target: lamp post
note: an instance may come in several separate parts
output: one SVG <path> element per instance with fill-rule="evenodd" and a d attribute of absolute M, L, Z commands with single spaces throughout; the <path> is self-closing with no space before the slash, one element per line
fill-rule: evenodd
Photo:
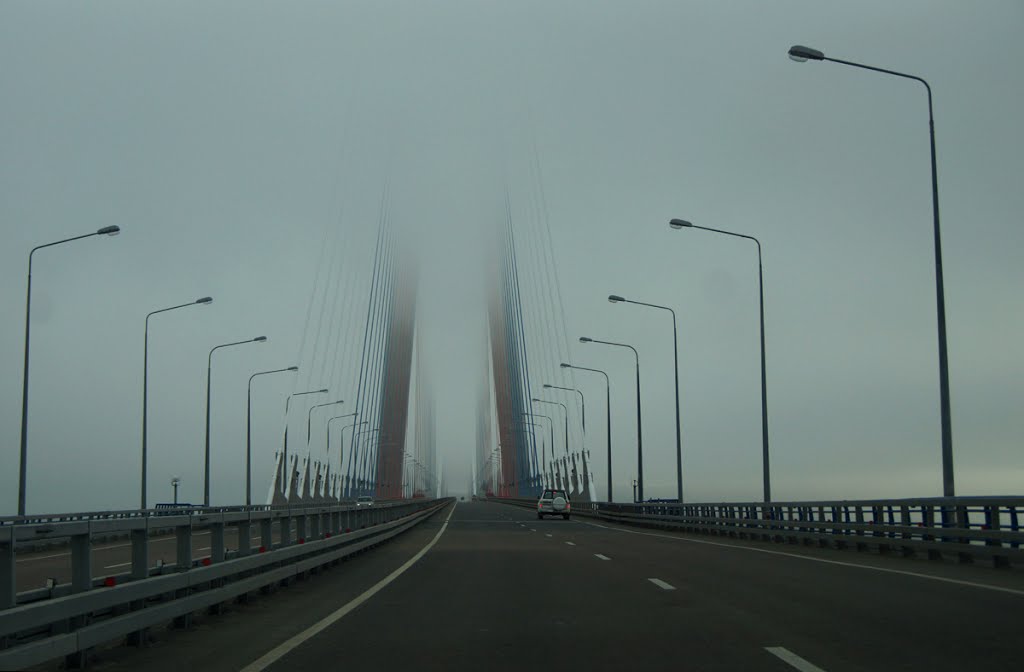
<path fill-rule="evenodd" d="M 214 300 L 210 297 L 204 297 L 194 301 L 153 311 L 146 315 L 144 333 L 144 361 L 143 394 L 142 439 L 141 474 L 141 498 L 140 509 L 147 509 L 147 470 L 148 458 L 147 453 L 148 431 L 148 326 L 150 317 L 157 314 L 195 305 L 209 305 Z"/>
<path fill-rule="evenodd" d="M 206 400 L 206 417 L 204 463 L 204 507 L 210 507 L 210 412 L 211 390 L 212 356 L 216 350 L 229 347 L 252 343 L 262 343 L 268 339 L 264 336 L 259 336 L 252 339 L 222 344 L 212 348 L 208 355 L 208 362 Z"/>
<path fill-rule="evenodd" d="M 585 399 L 582 391 L 576 388 L 563 387 L 549 384 L 543 384 L 544 389 L 554 389 L 579 393 L 581 404 L 581 424 L 584 435 L 585 433 Z"/>
<path fill-rule="evenodd" d="M 638 469 L 638 496 L 642 502 L 643 497 L 643 473 L 642 440 L 641 401 L 641 393 L 639 359 L 638 354 L 635 348 L 627 344 L 603 341 L 581 336 L 578 340 L 582 343 L 596 343 L 628 348 L 634 352 L 636 366 L 637 434 L 638 445 L 637 449 Z"/>
<path fill-rule="evenodd" d="M 540 417 L 547 418 L 551 423 L 552 441 L 553 443 L 553 422 L 550 417 L 534 413 L 524 412 L 522 414 L 525 418 Z M 542 452 L 540 470 L 542 475 L 546 466 L 546 452 L 542 441 Z M 538 423 L 533 422 L 530 420 L 525 420 L 519 419 L 518 423 L 524 426 L 529 425 L 535 427 L 543 427 Z M 536 443 L 536 433 L 532 430 L 528 430 L 532 434 L 534 443 Z"/>
<path fill-rule="evenodd" d="M 315 409 L 332 405 L 342 404 L 345 402 L 342 400 L 336 400 L 331 402 L 327 402 L 323 404 L 315 405 L 308 409 L 307 426 L 307 446 L 310 440 L 311 418 L 312 413 Z"/>
<path fill-rule="evenodd" d="M 251 506 L 251 389 L 253 379 L 258 376 L 287 372 L 298 372 L 298 366 L 292 366 L 290 367 L 259 372 L 252 374 L 249 379 L 247 389 L 247 414 L 246 437 L 246 505 Z"/>
<path fill-rule="evenodd" d="M 679 503 L 683 502 L 682 466 L 681 453 L 681 429 L 680 416 L 679 379 L 677 322 L 674 310 L 669 307 L 638 301 L 630 300 L 618 295 L 609 295 L 608 300 L 612 303 L 626 303 L 659 309 L 668 311 L 672 315 L 673 333 L 674 359 L 675 415 L 677 471 L 677 496 Z"/>
<path fill-rule="evenodd" d="M 176 506 L 178 502 L 178 489 L 181 479 L 178 477 L 172 477 L 171 482 L 173 489 L 173 502 Z"/>
<path fill-rule="evenodd" d="M 947 497 L 955 496 L 951 423 L 951 412 L 944 288 L 940 228 L 935 132 L 931 89 L 929 84 L 921 77 L 839 59 L 825 57 L 822 51 L 797 45 L 790 48 L 788 53 L 791 59 L 798 62 L 810 60 L 827 61 L 917 81 L 924 85 L 927 95 L 929 118 L 932 199 L 936 287 L 936 302 L 939 362 L 941 430 L 943 487 L 943 494 Z"/>
<path fill-rule="evenodd" d="M 678 230 L 684 228 L 698 229 L 753 241 L 756 245 L 758 254 L 760 338 L 762 438 L 763 468 L 763 498 L 766 503 L 771 501 L 770 464 L 767 400 L 765 338 L 763 275 L 762 252 L 760 241 L 756 237 L 723 230 L 695 225 L 688 221 L 680 219 L 673 219 L 669 222 L 671 227 Z"/>
<path fill-rule="evenodd" d="M 37 246 L 30 251 L 28 263 L 25 326 L 22 403 L 22 414 L 21 421 L 18 508 L 18 516 L 25 516 L 26 490 L 27 452 L 29 372 L 30 352 L 30 324 L 32 288 L 32 263 L 35 252 L 42 249 L 90 237 L 103 235 L 112 236 L 117 235 L 120 231 L 119 226 L 106 226 L 94 232 L 65 239 Z"/>
<path fill-rule="evenodd" d="M 562 362 L 559 366 L 564 369 L 573 369 L 598 373 L 604 376 L 606 383 L 606 428 L 607 450 L 607 495 L 609 504 L 613 501 L 612 488 L 612 447 L 610 425 L 610 381 L 606 371 L 590 368 L 577 366 Z"/>
<path fill-rule="evenodd" d="M 569 438 L 568 435 L 568 413 L 567 406 L 559 402 L 552 401 L 536 398 L 532 398 L 531 401 L 535 403 L 543 403 L 561 406 L 564 413 L 564 436 L 565 442 L 564 444 L 566 456 L 569 456 L 568 445 Z"/>
<path fill-rule="evenodd" d="M 357 412 L 336 416 L 329 418 L 327 422 L 325 455 L 329 455 L 330 441 L 330 425 L 334 420 L 357 416 Z M 339 474 L 342 468 L 343 448 L 343 433 L 342 435 L 342 445 L 339 451 Z M 345 427 L 340 431 L 344 431 Z"/>

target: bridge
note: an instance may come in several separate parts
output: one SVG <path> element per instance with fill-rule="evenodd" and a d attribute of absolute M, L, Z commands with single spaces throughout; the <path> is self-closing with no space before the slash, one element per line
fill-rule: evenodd
<path fill-rule="evenodd" d="M 818 92 L 782 95 L 769 59 L 729 32 L 677 37 L 681 25 L 634 7 L 593 26 L 575 6 L 544 2 L 551 39 L 502 31 L 515 23 L 516 2 L 471 29 L 409 3 L 396 34 L 380 37 L 346 15 L 321 38 L 276 39 L 295 27 L 290 4 L 267 31 L 210 15 L 175 22 L 132 16 L 130 48 L 102 37 L 117 21 L 10 10 L 29 25 L 68 26 L 51 41 L 11 20 L 0 47 L 7 106 L 0 128 L 13 170 L 0 183 L 0 218 L 33 220 L 4 238 L 2 267 L 29 271 L 4 306 L 18 333 L 0 344 L 21 397 L 0 397 L 5 412 L 0 508 L 0 670 L 436 670 L 739 670 L 792 671 L 1022 669 L 1019 616 L 1024 599 L 1024 500 L 1006 443 L 1016 450 L 1013 356 L 1002 297 L 989 324 L 978 296 L 999 297 L 1020 271 L 1011 238 L 963 244 L 967 226 L 954 227 L 955 329 L 1003 331 L 1012 357 L 981 337 L 949 353 L 932 87 L 921 77 L 792 45 L 789 87 Z M 984 150 L 986 161 L 961 163 L 951 183 L 975 171 L 983 185 L 949 210 L 996 222 L 993 192 L 1017 164 L 996 159 L 1019 106 L 1002 85 L 984 105 L 983 127 L 949 142 L 950 153 Z M 1002 68 L 1015 41 L 994 39 L 965 20 L 955 31 L 977 63 Z M 893 86 L 872 98 L 848 84 L 852 113 L 834 121 L 836 90 L 813 78 L 840 70 Z M 695 45 L 685 64 L 745 53 L 752 79 L 730 64 L 713 86 L 689 78 L 672 58 Z M 137 213 L 120 220 L 84 199 L 47 209 L 81 193 L 138 196 Z M 825 147 L 833 126 L 854 139 L 833 148 L 849 164 L 828 165 L 796 144 Z M 531 53 L 536 70 L 520 83 L 501 54 L 506 42 Z M 332 96 L 342 61 L 370 74 L 339 104 Z M 541 517 L 537 500 L 554 488 L 570 502 L 567 517 Z M 854 385 L 842 376 L 878 356 L 877 343 L 892 338 L 894 351 Z M 153 57 L 144 85 L 129 86 L 120 64 Z M 817 327 L 840 345 L 811 357 L 801 350 Z M 830 217 L 827 254 L 815 254 L 809 231 Z M 999 283 L 965 282 L 972 253 Z M 802 316 L 845 301 L 830 329 Z M 860 256 L 883 231 L 890 237 L 868 273 Z M 779 166 L 802 171 L 802 192 L 784 193 Z M 729 223 L 681 218 L 680 206 L 711 209 Z M 713 112 L 670 128 L 654 122 L 699 107 Z M 977 89 L 939 86 L 948 101 L 980 100 Z M 861 267 L 827 284 L 815 267 Z M 664 175 L 682 163 L 670 141 L 688 151 L 685 177 Z M 954 399 L 966 420 L 954 453 Z M 342 150 L 322 148 L 342 118 Z M 538 134 L 531 125 L 548 113 L 558 122 Z M 578 151 L 545 163 L 559 142 Z M 457 45 L 486 36 L 464 60 Z M 400 68 L 379 65 L 408 46 Z M 529 102 L 526 79 L 549 96 Z M 58 42 L 89 41 L 63 56 Z M 185 95 L 193 84 L 218 104 Z M 950 356 L 962 367 L 951 391 Z M 748 102 L 753 93 L 791 106 Z M 870 276 L 876 292 L 853 296 Z M 258 77 L 244 69 L 267 57 Z"/>
<path fill-rule="evenodd" d="M 291 392 L 265 503 L 224 506 L 165 503 L 131 510 L 18 515 L 0 518 L 0 668 L 260 670 L 314 669 L 330 660 L 379 670 L 413 666 L 435 669 L 561 667 L 754 670 L 959 669 L 982 659 L 996 667 L 1013 668 L 1019 661 L 1014 614 L 1024 596 L 1022 497 L 942 497 L 853 501 L 774 501 L 767 495 L 760 501 L 700 503 L 677 498 L 644 498 L 640 384 L 636 385 L 638 481 L 631 501 L 616 501 L 612 469 L 611 407 L 605 408 L 607 492 L 601 498 L 593 473 L 597 450 L 586 446 L 586 395 L 569 379 L 554 376 L 558 348 L 537 349 L 511 220 L 498 229 L 489 295 L 487 372 L 481 388 L 469 493 L 450 498 L 436 444 L 435 410 L 417 353 L 415 264 L 396 261 L 386 225 L 379 228 L 352 413 L 322 416 L 327 441 L 322 450 L 310 441 L 315 410 L 338 403 L 303 401 L 324 391 Z M 569 493 L 570 520 L 539 519 L 535 499 L 551 487 Z M 346 450 L 344 428 L 332 442 L 330 422 L 343 419 L 350 435 Z M 563 361 L 560 373 L 603 371 Z M 252 477 L 248 458 L 244 467 L 248 499 Z M 537 384 L 537 375 L 566 385 Z M 554 392 L 570 392 L 567 405 Z"/>

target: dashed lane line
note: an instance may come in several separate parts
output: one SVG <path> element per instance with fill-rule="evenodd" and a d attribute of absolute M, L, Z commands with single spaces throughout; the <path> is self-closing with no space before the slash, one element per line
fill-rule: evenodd
<path fill-rule="evenodd" d="M 669 591 L 676 590 L 676 588 L 670 584 L 664 581 L 657 578 L 649 578 L 648 581 L 649 581 L 663 590 Z"/>
<path fill-rule="evenodd" d="M 602 560 L 607 561 L 611 560 L 611 558 L 599 553 L 598 554 L 594 554 L 597 558 Z"/>
<path fill-rule="evenodd" d="M 777 657 L 801 672 L 825 672 L 823 669 L 815 665 L 795 654 L 783 647 L 765 647 L 766 651 Z"/>
<path fill-rule="evenodd" d="M 779 551 L 674 536 L 614 528 L 594 523 L 586 522 L 586 524 L 603 529 L 624 533 L 662 538 L 682 542 L 715 546 L 737 550 L 755 552 L 788 557 L 808 561 L 892 574 L 908 576 L 968 587 L 984 589 L 1024 597 L 1024 590 L 1016 589 L 969 581 L 948 578 L 903 570 L 892 569 L 801 555 Z"/>
<path fill-rule="evenodd" d="M 573 546 L 575 546 L 575 543 L 570 541 L 568 541 L 564 542 L 568 545 Z"/>

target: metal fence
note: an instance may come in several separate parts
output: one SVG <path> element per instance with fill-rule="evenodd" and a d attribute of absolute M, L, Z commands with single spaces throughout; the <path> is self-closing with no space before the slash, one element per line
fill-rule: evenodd
<path fill-rule="evenodd" d="M 638 503 L 572 502 L 572 514 L 589 516 L 626 524 L 694 533 L 825 547 L 867 550 L 911 556 L 921 554 L 934 559 L 950 556 L 964 562 L 983 560 L 997 566 L 1024 565 L 1024 532 L 1021 527 L 1024 497 L 955 497 L 883 500 L 727 503 Z M 536 509 L 536 499 L 506 499 L 494 500 Z"/>
<path fill-rule="evenodd" d="M 0 669 L 18 669 L 65 655 L 69 666 L 81 665 L 83 652 L 94 646 L 128 635 L 130 641 L 140 641 L 146 628 L 173 620 L 182 625 L 194 611 L 215 606 L 258 589 L 265 589 L 378 544 L 410 528 L 452 500 L 444 499 L 377 503 L 369 508 L 347 504 L 270 507 L 239 507 L 80 513 L 0 519 Z M 70 548 L 71 576 L 70 584 L 18 592 L 16 582 L 16 556 L 20 550 L 34 547 L 42 540 L 66 540 Z M 95 578 L 92 564 L 93 542 L 111 535 L 127 535 L 130 540 L 130 570 L 124 574 Z M 154 535 L 170 533 L 176 537 L 176 562 L 154 566 L 149 559 L 149 542 Z M 192 533 L 196 530 L 210 530 L 210 555 L 193 560 Z M 238 549 L 225 548 L 225 528 L 237 527 Z M 259 526 L 259 547 L 250 543 L 254 526 Z"/>

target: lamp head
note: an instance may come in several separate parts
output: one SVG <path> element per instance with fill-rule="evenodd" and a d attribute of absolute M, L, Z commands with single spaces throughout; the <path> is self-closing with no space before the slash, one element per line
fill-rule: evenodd
<path fill-rule="evenodd" d="M 260 343 L 268 341 L 266 336 L 258 336 L 251 340 L 254 342 Z"/>
<path fill-rule="evenodd" d="M 579 337 L 579 342 L 583 343 L 587 343 L 592 342 L 593 339 L 592 339 L 588 337 Z"/>
<path fill-rule="evenodd" d="M 120 234 L 120 228 L 117 226 L 107 226 L 97 230 L 96 235 L 101 235 L 114 236 Z"/>
<path fill-rule="evenodd" d="M 671 228 L 678 229 L 685 227 L 693 227 L 692 223 L 688 221 L 680 219 L 672 219 L 669 224 Z"/>
<path fill-rule="evenodd" d="M 292 366 L 287 368 L 287 371 L 296 372 L 300 369 L 299 368 L 298 366 Z"/>
<path fill-rule="evenodd" d="M 626 300 L 624 297 L 617 295 L 609 295 L 608 298 L 609 302 L 613 303 L 623 302 Z"/>
<path fill-rule="evenodd" d="M 805 62 L 808 60 L 823 60 L 824 56 L 823 52 L 809 47 L 798 45 L 794 45 L 789 49 L 788 54 L 790 59 L 797 62 Z"/>
<path fill-rule="evenodd" d="M 549 389 L 553 387 L 552 385 L 548 384 L 543 384 L 543 387 L 547 389 Z"/>
<path fill-rule="evenodd" d="M 531 400 L 534 402 L 540 402 L 543 401 L 537 398 L 532 398 Z"/>
<path fill-rule="evenodd" d="M 328 388 L 324 388 L 317 391 L 319 393 L 326 393 L 330 390 Z"/>
<path fill-rule="evenodd" d="M 207 305 L 212 304 L 213 298 L 208 296 L 200 298 L 195 301 L 196 304 Z"/>
<path fill-rule="evenodd" d="M 560 363 L 560 368 L 571 368 L 571 365 L 563 362 L 564 363 Z"/>

